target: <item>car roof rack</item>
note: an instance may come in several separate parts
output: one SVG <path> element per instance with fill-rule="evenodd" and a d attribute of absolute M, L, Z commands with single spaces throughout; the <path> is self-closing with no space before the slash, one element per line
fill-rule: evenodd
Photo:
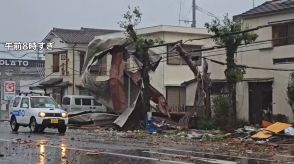
<path fill-rule="evenodd" d="M 40 96 L 44 96 L 44 92 L 42 91 L 29 91 L 27 92 L 21 92 L 20 91 L 19 96 L 23 95 L 28 96 L 29 95 L 34 96 L 35 95 Z"/>

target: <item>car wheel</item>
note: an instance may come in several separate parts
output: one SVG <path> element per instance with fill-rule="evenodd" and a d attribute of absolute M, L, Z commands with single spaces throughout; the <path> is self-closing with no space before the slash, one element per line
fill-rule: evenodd
<path fill-rule="evenodd" d="M 10 125 L 13 132 L 17 132 L 19 128 L 19 124 L 17 122 L 16 118 L 13 116 L 10 121 Z"/>
<path fill-rule="evenodd" d="M 58 128 L 58 132 L 61 133 L 65 133 L 67 128 L 67 126 L 61 126 L 59 127 Z"/>
<path fill-rule="evenodd" d="M 39 128 L 38 126 L 35 118 L 31 118 L 29 126 L 32 133 L 33 132 L 35 133 L 38 132 Z"/>

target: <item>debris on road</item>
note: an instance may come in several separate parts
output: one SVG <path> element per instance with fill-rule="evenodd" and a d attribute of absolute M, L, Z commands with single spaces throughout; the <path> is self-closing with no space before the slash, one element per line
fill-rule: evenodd
<path fill-rule="evenodd" d="M 287 128 L 283 131 L 285 131 L 285 134 L 292 136 L 294 136 L 294 128 L 292 127 L 288 127 L 290 128 Z"/>
<path fill-rule="evenodd" d="M 285 131 L 284 130 L 289 128 L 293 125 L 284 123 L 278 122 L 275 123 L 271 125 L 270 125 L 264 129 L 262 129 L 258 132 L 252 136 L 250 137 L 257 139 L 267 139 L 273 136 L 273 135 L 277 135 L 282 133 L 287 134 L 283 132 Z"/>

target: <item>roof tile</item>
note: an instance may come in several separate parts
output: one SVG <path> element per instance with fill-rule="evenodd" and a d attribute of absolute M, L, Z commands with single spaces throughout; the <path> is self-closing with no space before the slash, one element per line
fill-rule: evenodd
<path fill-rule="evenodd" d="M 272 12 L 284 11 L 289 10 L 294 10 L 294 0 L 271 0 L 273 1 L 268 1 L 258 6 L 243 13 L 237 16 L 245 17 L 258 15 L 271 13 Z"/>
<path fill-rule="evenodd" d="M 100 29 L 84 28 L 83 27 L 79 30 L 70 29 L 52 28 L 54 29 L 50 31 L 54 33 L 58 36 L 64 41 L 68 43 L 75 43 L 86 44 L 90 42 L 95 36 L 97 36 L 101 35 L 115 32 L 119 32 L 119 30 Z"/>

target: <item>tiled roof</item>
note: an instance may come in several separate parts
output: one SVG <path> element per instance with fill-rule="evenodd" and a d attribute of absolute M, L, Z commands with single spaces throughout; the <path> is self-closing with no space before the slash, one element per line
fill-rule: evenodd
<path fill-rule="evenodd" d="M 248 17 L 260 15 L 273 13 L 277 12 L 293 10 L 294 12 L 294 0 L 271 0 L 273 1 L 268 1 L 256 7 L 245 12 L 241 14 L 236 16 L 237 17 Z"/>
<path fill-rule="evenodd" d="M 93 40 L 95 36 L 97 36 L 101 35 L 116 32 L 120 32 L 117 30 L 101 29 L 83 28 L 83 26 L 80 30 L 68 29 L 54 28 L 50 31 L 60 37 L 64 42 L 69 43 L 74 43 L 87 44 L 92 40 Z"/>

